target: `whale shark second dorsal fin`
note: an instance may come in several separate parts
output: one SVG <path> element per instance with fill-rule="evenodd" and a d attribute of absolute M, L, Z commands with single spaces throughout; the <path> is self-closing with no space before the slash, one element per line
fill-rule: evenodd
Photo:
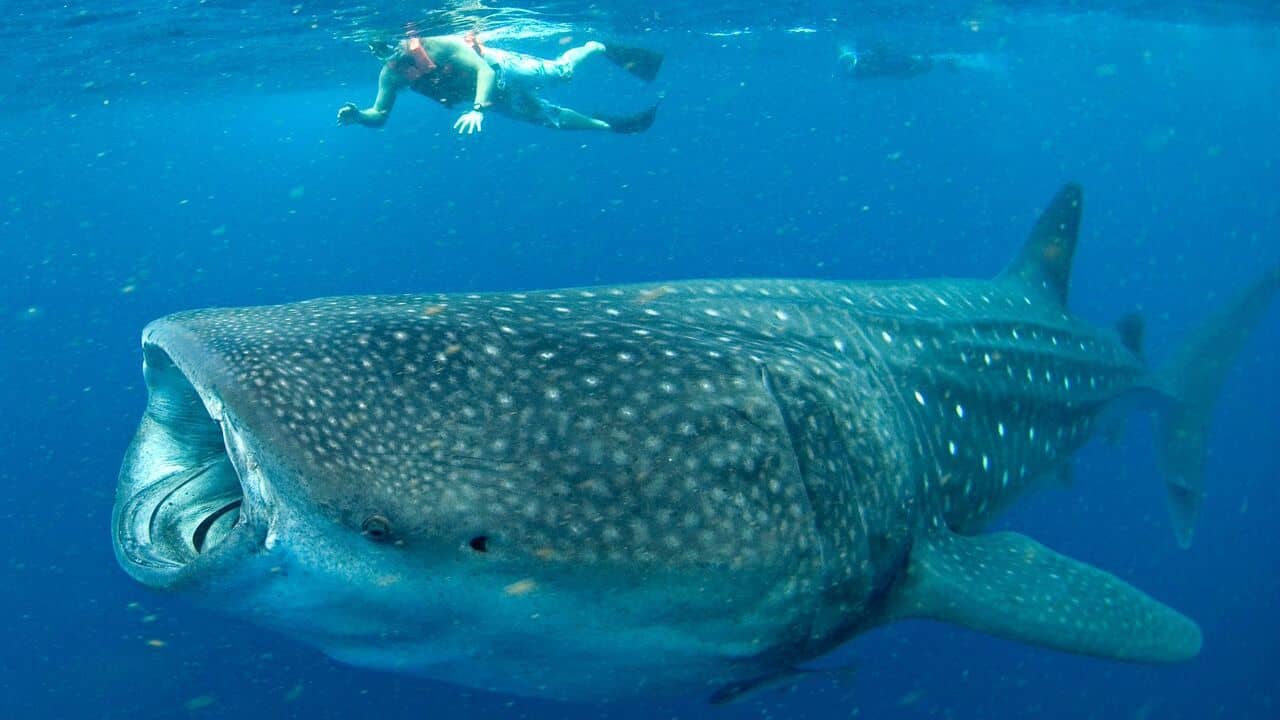
<path fill-rule="evenodd" d="M 1076 246 L 1082 209 L 1082 187 L 1075 183 L 1068 183 L 1061 188 L 1040 217 L 1018 256 L 1001 274 L 1000 278 L 1013 279 L 1033 285 L 1065 306 L 1067 297 L 1072 261 Z"/>

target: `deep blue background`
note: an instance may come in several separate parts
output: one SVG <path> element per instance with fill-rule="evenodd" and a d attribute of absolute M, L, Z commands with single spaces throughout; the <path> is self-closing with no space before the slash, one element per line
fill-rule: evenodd
<path fill-rule="evenodd" d="M 656 31 L 644 40 L 668 52 L 659 122 L 642 136 L 560 134 L 492 117 L 478 138 L 452 135 L 453 114 L 407 96 L 384 131 L 334 127 L 332 114 L 344 100 L 369 101 L 378 67 L 353 43 L 328 45 L 332 63 L 260 66 L 269 83 L 248 76 L 183 82 L 183 61 L 145 71 L 170 82 L 130 88 L 83 87 L 76 76 L 9 88 L 0 122 L 0 482 L 0 717 L 261 717 L 695 717 L 703 705 L 576 707 L 502 697 L 344 667 L 283 639 L 142 589 L 115 567 L 108 530 L 116 470 L 144 403 L 137 338 L 145 321 L 187 307 L 268 303 L 331 294 L 512 289 L 707 276 L 806 276 L 847 279 L 993 274 L 1012 256 L 1045 200 L 1066 179 L 1084 183 L 1087 210 L 1072 292 L 1072 308 L 1100 324 L 1138 307 L 1147 315 L 1150 356 L 1165 357 L 1195 320 L 1280 255 L 1280 54 L 1275 27 L 1174 25 L 1106 17 L 1020 16 L 998 27 L 906 27 L 892 38 L 906 47 L 999 52 L 1007 69 L 855 84 L 836 73 L 835 50 L 852 32 L 762 33 L 731 37 Z M 1145 423 L 1138 419 L 1120 446 L 1094 445 L 1080 454 L 1074 487 L 1032 497 L 1001 522 L 1124 577 L 1196 618 L 1205 630 L 1205 652 L 1192 663 L 1170 667 L 1132 666 L 1066 656 L 920 622 L 863 636 L 830 662 L 859 670 L 715 712 L 722 717 L 885 717 L 1274 718 L 1280 662 L 1280 564 L 1274 518 L 1280 514 L 1280 439 L 1275 428 L 1280 311 L 1273 310 L 1226 384 L 1213 433 L 1209 494 L 1193 549 L 1175 549 Z M 568 97 L 588 110 L 637 107 L 653 94 L 602 63 L 583 69 Z"/>

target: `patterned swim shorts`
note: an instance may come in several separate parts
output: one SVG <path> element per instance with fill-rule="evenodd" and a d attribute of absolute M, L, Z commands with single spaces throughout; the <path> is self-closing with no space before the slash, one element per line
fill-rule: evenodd
<path fill-rule="evenodd" d="M 567 63 L 491 48 L 485 48 L 482 57 L 496 73 L 494 104 L 495 110 L 516 118 L 552 127 L 559 127 L 562 108 L 540 97 L 537 92 L 545 86 L 568 80 L 572 74 L 572 67 Z"/>

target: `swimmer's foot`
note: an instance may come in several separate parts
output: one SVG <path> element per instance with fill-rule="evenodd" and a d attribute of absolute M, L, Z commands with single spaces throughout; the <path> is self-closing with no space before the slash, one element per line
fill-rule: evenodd
<path fill-rule="evenodd" d="M 647 82 L 653 81 L 662 67 L 663 55 L 657 52 L 641 48 L 630 47 L 609 42 L 604 48 L 604 56 L 618 66 L 629 73 Z"/>
<path fill-rule="evenodd" d="M 597 115 L 596 118 L 609 124 L 609 129 L 613 132 L 624 134 L 637 134 L 645 131 L 651 127 L 656 117 L 658 105 L 656 104 L 641 112 L 626 116 L 613 116 Z"/>

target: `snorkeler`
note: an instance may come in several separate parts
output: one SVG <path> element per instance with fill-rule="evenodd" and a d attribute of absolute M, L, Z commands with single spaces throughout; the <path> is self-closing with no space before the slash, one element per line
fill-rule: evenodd
<path fill-rule="evenodd" d="M 385 61 L 379 77 L 379 90 L 373 106 L 363 110 L 349 101 L 337 111 L 338 125 L 358 124 L 378 128 L 386 122 L 400 90 L 408 88 L 450 107 L 463 102 L 471 106 L 453 125 L 460 134 L 481 132 L 485 112 L 491 110 L 516 119 L 548 127 L 567 130 L 601 130 L 622 133 L 638 133 L 648 129 L 655 120 L 657 105 L 629 116 L 589 115 L 553 104 L 538 94 L 545 85 L 568 81 L 583 60 L 600 53 L 626 71 L 648 82 L 655 78 L 661 66 L 662 56 L 652 51 L 591 41 L 563 53 L 558 59 L 550 60 L 485 46 L 472 33 L 465 36 L 412 37 L 393 45 L 370 45 L 371 50 Z"/>
<path fill-rule="evenodd" d="M 954 69 L 960 65 L 956 55 L 916 55 L 904 53 L 881 46 L 874 46 L 864 50 L 857 50 L 852 47 L 840 47 L 840 66 L 850 78 L 861 79 L 888 77 L 904 78 L 921 76 L 934 68 L 943 67 Z"/>

